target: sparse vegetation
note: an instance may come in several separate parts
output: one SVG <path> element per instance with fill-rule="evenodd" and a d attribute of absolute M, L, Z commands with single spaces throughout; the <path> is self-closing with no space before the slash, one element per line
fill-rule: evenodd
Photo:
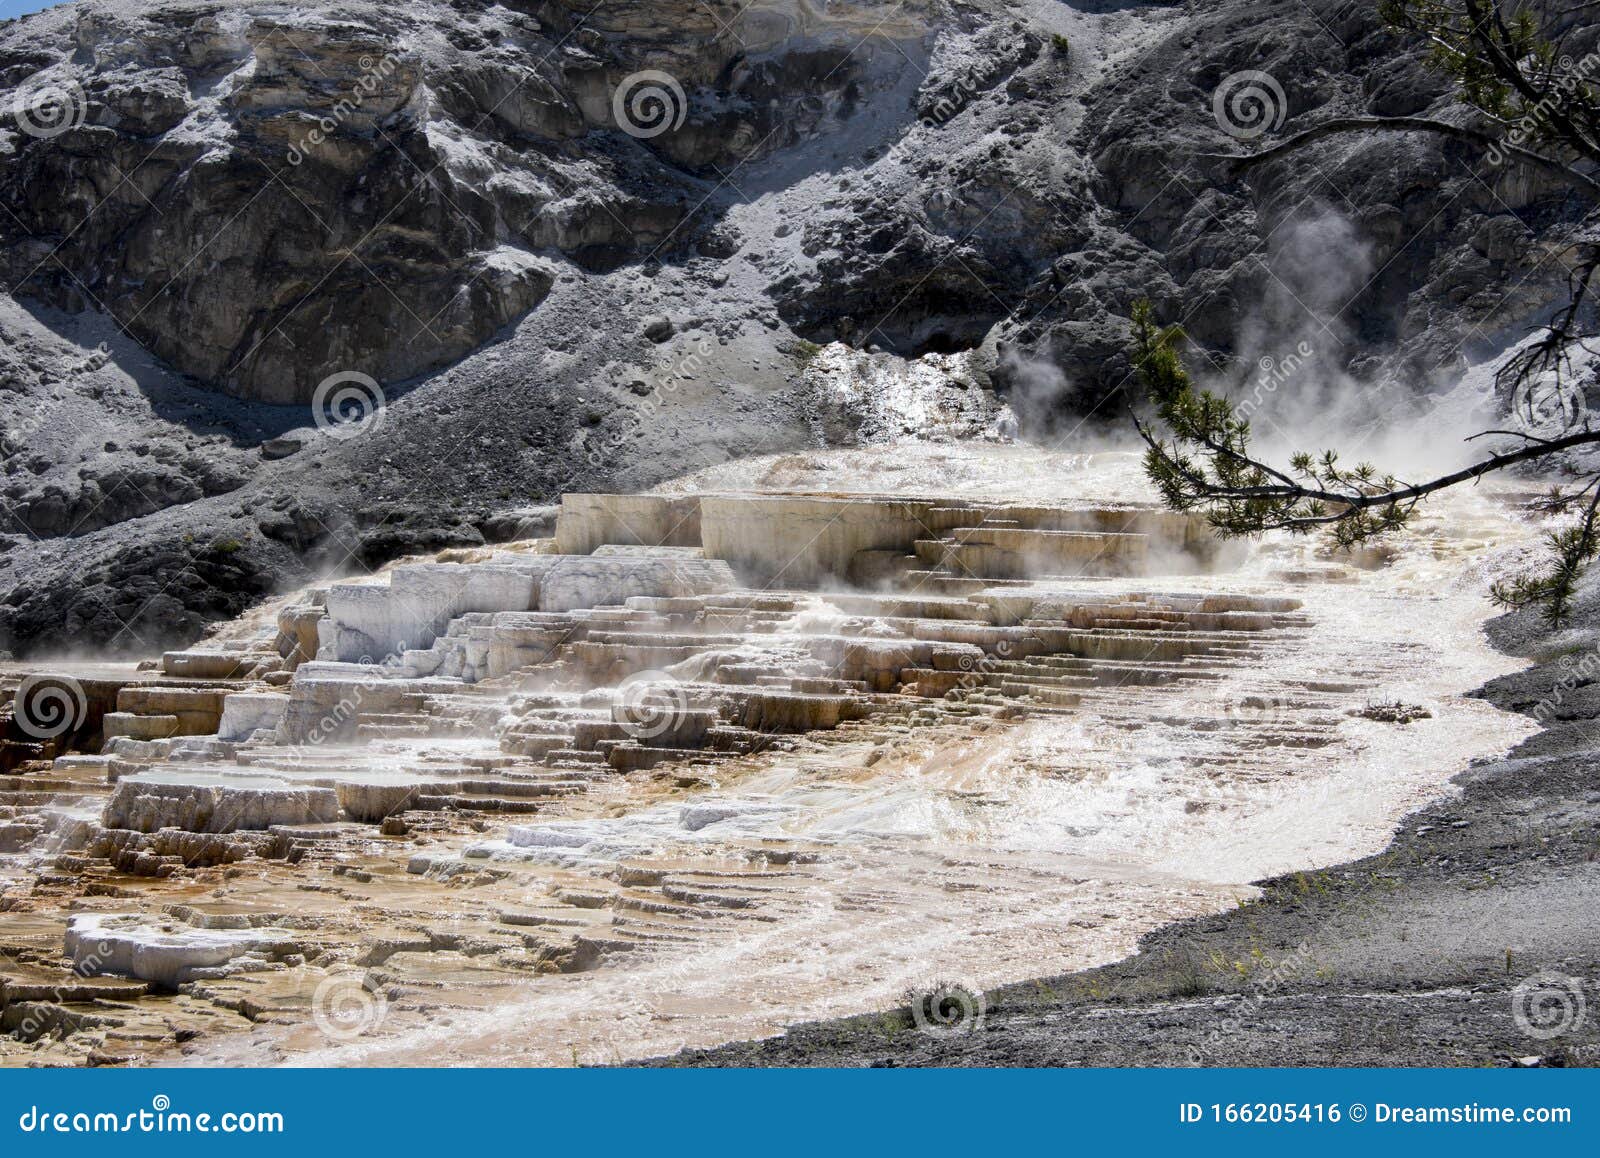
<path fill-rule="evenodd" d="M 910 1019 L 911 1024 L 937 1027 L 958 1025 L 971 1020 L 982 1004 L 982 997 L 963 983 L 949 980 L 940 980 L 926 986 L 909 988 L 902 995 L 900 1013 Z"/>
<path fill-rule="evenodd" d="M 1252 452 L 1250 422 L 1231 401 L 1193 384 L 1180 358 L 1183 330 L 1159 324 L 1148 302 L 1134 309 L 1133 355 L 1164 433 L 1141 421 L 1148 473 L 1171 508 L 1204 510 L 1222 536 L 1330 530 L 1337 545 L 1348 548 L 1399 531 L 1429 494 L 1502 470 L 1600 442 L 1600 432 L 1585 419 L 1580 429 L 1536 433 L 1537 425 L 1481 432 L 1517 440 L 1513 448 L 1488 455 L 1473 466 L 1413 485 L 1366 464 L 1344 465 L 1335 449 L 1297 453 L 1281 468 Z M 1589 67 L 1562 52 L 1573 9 L 1541 13 L 1495 0 L 1383 0 L 1381 11 L 1391 27 L 1431 45 L 1431 63 L 1456 81 L 1461 101 L 1476 110 L 1479 128 L 1419 117 L 1331 118 L 1249 155 L 1224 157 L 1242 169 L 1285 156 L 1319 139 L 1344 133 L 1381 131 L 1428 132 L 1476 145 L 1492 163 L 1534 168 L 1561 176 L 1590 206 L 1578 237 L 1600 222 L 1600 185 L 1591 174 L 1600 157 L 1600 91 Z M 1600 244 L 1589 238 L 1574 243 L 1561 254 L 1569 270 L 1569 298 L 1543 328 L 1543 336 L 1517 353 L 1501 370 L 1501 386 L 1531 412 L 1575 390 L 1573 354 L 1597 336 L 1589 292 L 1600 263 Z M 1566 620 L 1579 576 L 1600 552 L 1600 471 L 1591 471 L 1573 487 L 1553 489 L 1540 505 L 1550 515 L 1577 511 L 1577 522 L 1549 533 L 1550 562 L 1543 568 L 1494 585 L 1493 598 L 1508 609 L 1539 605 L 1552 626 Z"/>
<path fill-rule="evenodd" d="M 1168 955 L 1169 962 L 1170 994 L 1175 997 L 1193 997 L 1203 994 L 1207 988 L 1204 972 L 1196 960 L 1187 953 Z"/>
<path fill-rule="evenodd" d="M 789 351 L 797 366 L 803 370 L 816 358 L 823 348 L 820 344 L 804 339 L 796 339 L 790 347 Z"/>
<path fill-rule="evenodd" d="M 1351 713 L 1362 718 L 1379 722 L 1405 725 L 1421 719 L 1431 719 L 1433 713 L 1423 705 L 1407 704 L 1397 700 L 1370 703 L 1363 708 Z"/>
<path fill-rule="evenodd" d="M 915 1027 L 915 1022 L 908 1009 L 896 1009 L 877 1015 L 872 1022 L 874 1029 L 887 1043 L 892 1043 L 903 1033 Z"/>

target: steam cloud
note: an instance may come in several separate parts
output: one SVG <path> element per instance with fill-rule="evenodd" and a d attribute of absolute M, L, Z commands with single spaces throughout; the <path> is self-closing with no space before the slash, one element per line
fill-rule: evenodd
<path fill-rule="evenodd" d="M 1231 398 L 1251 421 L 1255 452 L 1280 465 L 1295 451 L 1338 450 L 1346 466 L 1366 460 L 1401 477 L 1415 479 L 1456 468 L 1483 455 L 1482 445 L 1464 442 L 1468 435 L 1494 425 L 1490 393 L 1474 387 L 1435 396 L 1425 395 L 1412 383 L 1386 376 L 1366 381 L 1345 369 L 1359 340 L 1347 319 L 1348 307 L 1377 273 L 1372 246 L 1348 216 L 1321 206 L 1279 227 L 1262 262 L 1267 275 L 1260 302 L 1241 319 L 1235 344 L 1237 356 L 1229 371 L 1202 376 L 1202 384 Z"/>

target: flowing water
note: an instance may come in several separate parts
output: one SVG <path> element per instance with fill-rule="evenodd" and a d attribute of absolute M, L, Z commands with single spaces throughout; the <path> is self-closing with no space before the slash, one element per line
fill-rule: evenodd
<path fill-rule="evenodd" d="M 523 823 L 516 844 L 492 829 L 467 858 L 508 874 L 500 883 L 535 897 L 641 873 L 700 881 L 718 906 L 696 931 L 600 969 L 488 986 L 474 997 L 470 977 L 451 977 L 451 1008 L 423 1014 L 388 1012 L 378 1031 L 335 1044 L 302 1030 L 269 1041 L 295 1064 L 586 1063 L 622 1060 L 770 1034 L 793 1022 L 891 1006 L 913 987 L 945 979 L 980 987 L 1094 966 L 1134 951 L 1138 936 L 1172 919 L 1221 910 L 1253 894 L 1252 881 L 1380 850 L 1403 813 L 1448 791 L 1446 781 L 1473 759 L 1503 754 L 1534 726 L 1465 694 L 1519 664 L 1486 646 L 1485 564 L 1523 554 L 1535 528 L 1514 513 L 1515 496 L 1486 489 L 1445 496 L 1395 545 L 1351 569 L 1305 540 L 1262 542 L 1236 572 L 1177 578 L 1076 580 L 1073 591 L 1286 593 L 1304 601 L 1305 624 L 1264 644 L 1247 665 L 1219 665 L 1208 679 L 1157 688 L 1131 684 L 1102 688 L 1075 711 L 1007 723 L 828 739 L 725 766 L 687 802 L 651 791 L 612 797 L 557 821 Z M 936 474 L 947 492 L 1145 498 L 1131 455 L 1066 460 L 1012 452 L 926 451 L 923 455 L 821 454 L 741 467 L 740 485 L 810 486 L 848 476 L 853 489 L 922 490 Z M 1399 702 L 1430 713 L 1405 725 L 1365 717 L 1361 709 Z M 693 480 L 683 488 L 726 486 L 718 479 Z M 810 614 L 829 614 L 824 594 Z"/>
<path fill-rule="evenodd" d="M 1176 918 L 1222 911 L 1254 895 L 1254 881 L 1379 851 L 1407 811 L 1440 796 L 1469 761 L 1504 754 L 1535 727 L 1468 695 L 1519 664 L 1486 645 L 1487 580 L 1528 561 L 1542 528 L 1525 513 L 1527 492 L 1487 485 L 1440 496 L 1399 539 L 1354 555 L 1329 555 L 1316 540 L 1268 537 L 1212 574 L 1158 555 L 1137 577 L 1057 577 L 1007 589 L 1090 618 L 1073 655 L 1015 660 L 969 701 L 878 695 L 878 714 L 750 748 L 634 768 L 594 768 L 570 754 L 541 769 L 501 745 L 516 720 L 582 716 L 588 693 L 522 695 L 487 681 L 478 696 L 445 696 L 471 725 L 425 735 L 393 706 L 372 717 L 376 739 L 360 746 L 219 745 L 209 740 L 122 744 L 167 754 L 119 769 L 156 800 L 217 784 L 282 800 L 302 792 L 347 806 L 427 776 L 453 780 L 397 834 L 348 820 L 279 825 L 280 836 L 219 860 L 215 849 L 240 835 L 193 819 L 100 861 L 81 853 L 115 771 L 106 758 L 72 757 L 41 778 L 8 784 L 9 833 L 34 842 L 0 861 L 9 880 L 4 950 L 14 985 L 80 984 L 54 971 L 70 915 L 104 913 L 152 938 L 294 936 L 299 954 L 269 944 L 221 967 L 200 969 L 179 996 L 138 987 L 82 994 L 86 1019 L 62 1049 L 87 1036 L 107 1057 L 205 1064 L 565 1064 L 611 1062 L 772 1034 L 797 1021 L 883 1009 L 938 981 L 977 989 L 1099 965 L 1135 951 L 1140 936 Z M 957 500 L 1119 508 L 1151 498 L 1133 454 L 1068 455 L 996 446 L 901 446 L 803 454 L 728 465 L 667 487 L 665 493 L 935 494 Z M 766 619 L 755 635 L 704 634 L 707 655 L 735 658 L 784 684 L 813 639 L 949 638 L 950 621 L 912 618 L 841 586 L 839 590 L 763 591 L 751 605 Z M 658 610 L 616 610 L 590 649 L 619 654 L 665 630 Z M 1261 622 L 1213 647 L 1190 646 L 1212 630 L 1186 609 L 1241 609 Z M 496 776 L 538 800 L 507 817 L 469 781 Z M 1160 614 L 1185 621 L 1176 632 L 1113 630 Z M 270 608 L 238 626 L 239 639 L 276 631 Z M 351 985 L 339 1016 L 326 1016 L 333 983 Z M 531 725 L 531 742 L 568 746 Z M 716 611 L 725 625 L 756 612 Z"/>

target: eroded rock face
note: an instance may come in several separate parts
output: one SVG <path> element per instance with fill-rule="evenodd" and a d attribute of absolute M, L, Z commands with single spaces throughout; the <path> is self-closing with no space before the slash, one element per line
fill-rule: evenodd
<path fill-rule="evenodd" d="M 727 459 L 897 438 L 1068 436 L 1088 414 L 1126 434 L 1128 307 L 1144 296 L 1201 342 L 1223 386 L 1248 394 L 1261 361 L 1313 346 L 1292 380 L 1271 384 L 1289 420 L 1354 398 L 1352 423 L 1371 416 L 1368 387 L 1403 407 L 1543 319 L 1566 279 L 1553 254 L 1569 241 L 1577 202 L 1545 180 L 1412 133 L 1327 137 L 1276 164 L 1240 171 L 1218 161 L 1335 115 L 1462 113 L 1440 79 L 1380 28 L 1370 5 L 1233 0 L 1205 5 L 805 2 L 439 4 L 263 7 L 258 0 L 80 0 L 0 28 L 0 277 L 0 613 L 0 648 L 20 655 L 84 647 L 131 654 L 182 646 L 267 593 L 449 547 L 505 541 L 522 511 L 574 491 L 633 491 Z M 1252 142 L 1232 137 L 1214 116 L 1213 95 L 1229 75 L 1263 69 L 1283 88 L 1282 125 Z M 337 438 L 305 403 L 334 374 L 370 375 L 388 395 L 377 437 Z M 1577 28 L 1572 51 L 1589 51 L 1600 29 Z"/>
<path fill-rule="evenodd" d="M 570 69 L 566 75 L 588 117 L 602 123 L 639 118 L 649 132 L 657 126 L 656 112 L 677 126 L 649 140 L 664 157 L 695 172 L 714 174 L 801 142 L 856 113 L 858 106 L 907 72 L 909 64 L 923 56 L 935 5 L 924 0 L 902 3 L 856 0 L 820 5 L 801 0 L 641 5 L 624 0 L 596 5 L 560 1 L 538 5 L 543 17 L 606 45 L 633 77 L 664 70 L 683 88 L 683 100 L 649 80 L 619 86 L 605 70 Z M 682 112 L 681 122 L 665 110 L 675 103 Z"/>
<path fill-rule="evenodd" d="M 73 307 L 107 308 L 168 363 L 240 395 L 275 402 L 308 401 L 321 378 L 345 368 L 381 378 L 406 377 L 460 356 L 538 302 L 550 285 L 550 272 L 520 245 L 503 245 L 493 211 L 444 164 L 443 144 L 427 127 L 430 98 L 420 60 L 399 23 L 302 20 L 287 27 L 228 10 L 201 20 L 195 39 L 176 44 L 172 10 L 147 19 L 90 12 L 77 25 L 73 54 L 50 66 L 48 81 L 83 94 L 83 124 L 45 140 L 20 132 L 4 176 L 7 196 L 19 212 L 7 275 L 14 285 Z"/>
<path fill-rule="evenodd" d="M 75 309 L 105 309 L 169 364 L 241 397 L 276 403 L 306 403 L 329 374 L 356 372 L 384 382 L 405 379 L 457 359 L 542 302 L 564 260 L 608 263 L 654 249 L 678 230 L 695 203 L 683 171 L 710 172 L 794 144 L 850 111 L 880 75 L 909 67 L 889 42 L 921 35 L 918 18 L 858 3 L 822 15 L 798 1 L 750 6 L 657 5 L 643 21 L 633 4 L 586 14 L 541 4 L 552 24 L 498 7 L 425 5 L 404 15 L 372 5 L 326 16 L 314 5 L 266 14 L 249 5 L 173 4 L 151 11 L 89 7 L 69 27 L 65 19 L 19 24 L 0 43 L 0 63 L 19 103 L 0 181 L 7 203 L 5 276 L 14 289 Z M 664 101 L 667 133 L 658 139 L 647 119 L 652 101 Z"/>

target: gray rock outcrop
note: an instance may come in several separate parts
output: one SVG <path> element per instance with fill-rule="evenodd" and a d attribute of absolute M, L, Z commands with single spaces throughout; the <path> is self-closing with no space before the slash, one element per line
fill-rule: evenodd
<path fill-rule="evenodd" d="M 1340 134 L 1255 168 L 1225 161 L 1329 116 L 1466 114 L 1442 81 L 1363 4 L 1237 0 L 1204 4 L 943 2 L 566 3 L 262 4 L 255 0 L 78 0 L 0 28 L 0 610 L 0 648 L 19 653 L 84 645 L 141 655 L 187 643 L 260 597 L 320 574 L 361 572 L 401 555 L 501 538 L 515 522 L 501 516 L 570 491 L 625 491 L 738 456 L 862 438 L 850 416 L 917 436 L 862 405 L 818 415 L 816 348 L 841 340 L 886 381 L 918 378 L 866 360 L 957 354 L 1012 407 L 995 431 L 1049 437 L 1123 414 L 1129 304 L 1146 295 L 1199 341 L 1224 386 L 1307 344 L 1278 418 L 1325 414 L 1328 394 L 1362 410 L 1361 389 L 1395 381 L 1386 413 L 1516 339 L 1566 290 L 1559 250 L 1584 208 L 1552 180 L 1417 133 Z M 1235 77 L 1268 76 L 1262 125 L 1229 125 L 1214 101 Z M 1600 30 L 1577 30 L 1571 51 L 1591 51 Z"/>

